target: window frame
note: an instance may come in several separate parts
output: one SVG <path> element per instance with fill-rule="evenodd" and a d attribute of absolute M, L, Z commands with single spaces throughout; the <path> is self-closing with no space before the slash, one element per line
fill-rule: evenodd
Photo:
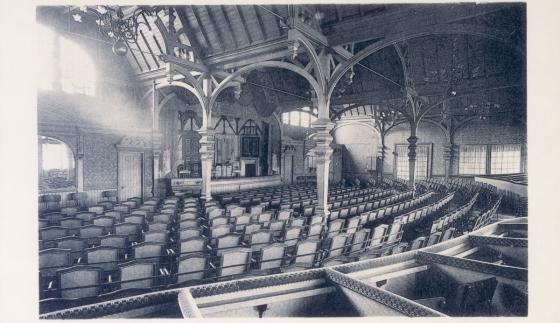
<path fill-rule="evenodd" d="M 40 187 L 41 181 L 41 174 L 43 171 L 43 165 L 38 163 L 37 167 L 38 183 L 38 192 L 41 194 L 55 193 L 66 192 L 77 192 L 79 187 L 78 168 L 78 155 L 74 148 L 64 140 L 55 135 L 47 134 L 40 134 L 40 133 L 36 135 L 40 141 L 42 137 L 53 139 L 60 142 L 66 146 L 68 150 L 72 155 L 73 165 L 73 178 L 72 185 L 67 187 L 57 188 L 50 188 L 44 189 Z M 41 147 L 39 152 L 38 150 L 38 162 L 42 160 L 42 149 Z M 39 140 L 37 145 L 43 145 Z"/>
<path fill-rule="evenodd" d="M 427 147 L 426 160 L 426 173 L 425 178 L 420 178 L 417 176 L 418 172 L 418 163 L 415 163 L 415 180 L 424 179 L 430 178 L 432 176 L 433 158 L 433 143 L 419 143 L 415 146 L 417 146 L 417 154 L 419 147 Z M 394 149 L 394 159 L 393 176 L 396 178 L 402 178 L 399 175 L 399 147 L 406 147 L 407 152 L 409 144 L 405 143 L 396 143 Z M 408 175 L 408 153 L 405 154 L 406 162 L 406 169 Z M 409 180 L 408 176 L 403 180 Z M 418 162 L 418 154 L 416 159 Z"/>

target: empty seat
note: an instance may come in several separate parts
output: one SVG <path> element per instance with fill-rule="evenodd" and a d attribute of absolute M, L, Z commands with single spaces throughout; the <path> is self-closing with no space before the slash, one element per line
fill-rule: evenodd
<path fill-rule="evenodd" d="M 250 263 L 250 258 L 251 250 L 244 248 L 239 248 L 237 249 L 233 249 L 223 252 L 220 257 L 218 266 L 212 264 L 213 267 L 216 268 L 216 275 L 220 277 L 238 275 L 246 273 L 248 271 Z"/>
<path fill-rule="evenodd" d="M 70 262 L 73 263 L 77 262 L 77 260 L 83 256 L 83 252 L 87 247 L 87 241 L 81 238 L 77 237 L 70 236 L 72 237 L 66 237 L 60 238 L 56 240 L 56 247 L 60 249 L 70 249 L 71 251 L 70 258 Z"/>
<path fill-rule="evenodd" d="M 229 233 L 222 236 L 216 238 L 214 243 L 213 244 L 214 247 L 213 250 L 217 256 L 233 248 L 238 247 L 239 247 L 241 243 L 242 235 L 237 233 Z"/>
<path fill-rule="evenodd" d="M 96 216 L 96 214 L 92 212 L 79 212 L 75 214 L 74 217 L 80 219 L 84 221 L 84 225 L 87 224 L 91 224 L 92 219 Z"/>
<path fill-rule="evenodd" d="M 198 237 L 202 236 L 202 230 L 199 228 L 184 228 L 186 229 L 181 229 L 179 232 L 179 240 L 184 240 L 189 238 Z"/>
<path fill-rule="evenodd" d="M 168 238 L 168 234 L 167 231 L 158 231 L 154 230 L 152 231 L 144 232 L 143 235 L 144 242 L 154 242 L 167 243 Z"/>
<path fill-rule="evenodd" d="M 144 289 L 153 287 L 154 285 L 156 270 L 156 266 L 154 263 L 141 261 L 132 261 L 119 265 L 120 281 L 121 281 L 120 288 L 123 289 Z"/>
<path fill-rule="evenodd" d="M 256 270 L 273 270 L 278 269 L 283 266 L 286 253 L 286 245 L 281 243 L 273 243 L 275 244 L 268 245 L 261 248 L 260 258 L 256 265 Z"/>
<path fill-rule="evenodd" d="M 104 206 L 99 206 L 100 205 L 96 206 L 92 206 L 88 208 L 88 211 L 94 213 L 98 215 L 102 215 L 105 209 Z"/>
<path fill-rule="evenodd" d="M 56 275 L 56 271 L 65 267 L 69 266 L 71 263 L 71 249 L 65 249 L 51 248 L 49 249 L 41 250 L 39 253 L 39 269 L 41 277 L 44 277 L 48 279 L 52 279 Z"/>
<path fill-rule="evenodd" d="M 194 238 L 189 238 L 185 240 L 181 240 L 179 244 L 179 252 L 182 256 L 183 255 L 194 253 L 202 253 L 207 251 L 207 239 L 202 237 L 192 237 Z"/>
<path fill-rule="evenodd" d="M 42 229 L 39 230 L 39 235 L 40 239 L 45 241 L 52 240 L 63 237 L 68 236 L 68 229 L 66 228 L 61 227 L 57 226 L 53 226 Z"/>
<path fill-rule="evenodd" d="M 319 249 L 320 241 L 312 239 L 307 239 L 309 240 L 302 241 L 297 244 L 295 248 L 295 251 L 291 260 L 291 264 L 286 268 L 281 269 L 284 271 L 299 270 L 314 267 L 319 258 Z"/>
<path fill-rule="evenodd" d="M 295 246 L 299 240 L 302 232 L 302 227 L 295 227 L 291 227 L 286 229 L 282 238 L 282 242 L 283 242 L 288 246 Z"/>
<path fill-rule="evenodd" d="M 77 207 L 63 207 L 62 209 L 61 207 L 60 213 L 67 217 L 75 215 L 78 211 L 79 211 Z"/>
<path fill-rule="evenodd" d="M 248 243 L 252 251 L 258 251 L 263 247 L 271 243 L 273 238 L 272 232 L 268 230 L 261 230 L 254 232 L 250 235 L 248 239 Z"/>
<path fill-rule="evenodd" d="M 146 260 L 152 262 L 160 262 L 160 259 L 165 249 L 165 244 L 158 242 L 145 242 L 134 245 L 132 248 L 132 252 L 134 259 L 141 259 Z"/>
<path fill-rule="evenodd" d="M 100 246 L 91 248 L 85 250 L 85 254 L 87 261 L 88 265 L 96 267 L 102 268 L 106 274 L 116 271 L 118 268 L 119 255 L 121 252 L 119 249 L 111 246 Z"/>
<path fill-rule="evenodd" d="M 154 222 L 148 224 L 148 231 L 166 231 L 169 225 L 168 223 L 162 222 Z"/>
<path fill-rule="evenodd" d="M 209 261 L 207 257 L 201 254 L 191 254 L 179 257 L 177 268 L 177 282 L 179 283 L 190 282 L 195 283 L 205 278 L 208 267 L 209 269 L 208 263 Z"/>
<path fill-rule="evenodd" d="M 94 225 L 101 226 L 105 228 L 107 232 L 112 231 L 112 228 L 115 223 L 115 218 L 108 216 L 100 216 L 93 218 L 93 220 L 92 221 Z"/>
<path fill-rule="evenodd" d="M 60 298 L 67 299 L 78 299 L 80 298 L 96 296 L 100 294 L 102 289 L 102 282 L 103 270 L 97 267 L 87 266 L 76 266 L 58 271 L 57 273 L 60 289 L 59 294 Z"/>
<path fill-rule="evenodd" d="M 114 225 L 114 230 L 116 235 L 126 235 L 128 238 L 130 242 L 135 242 L 139 241 L 139 235 L 141 230 L 138 224 L 134 223 L 122 223 Z"/>
<path fill-rule="evenodd" d="M 104 216 L 115 218 L 114 219 L 114 223 L 119 223 L 123 222 L 124 216 L 123 217 L 123 212 L 115 210 L 105 211 Z"/>

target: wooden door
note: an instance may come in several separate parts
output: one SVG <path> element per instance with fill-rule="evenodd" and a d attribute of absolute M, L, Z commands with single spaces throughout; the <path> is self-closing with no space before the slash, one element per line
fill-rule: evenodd
<path fill-rule="evenodd" d="M 118 192 L 120 201 L 124 201 L 132 197 L 142 197 L 142 153 L 138 152 L 119 152 L 118 156 Z"/>

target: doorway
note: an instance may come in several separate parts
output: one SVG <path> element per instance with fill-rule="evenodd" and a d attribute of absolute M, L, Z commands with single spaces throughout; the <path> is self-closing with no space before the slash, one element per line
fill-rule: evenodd
<path fill-rule="evenodd" d="M 118 193 L 119 201 L 125 201 L 130 198 L 135 197 L 142 197 L 142 187 L 143 183 L 142 172 L 142 167 L 143 153 L 139 152 L 119 151 L 118 156 Z"/>

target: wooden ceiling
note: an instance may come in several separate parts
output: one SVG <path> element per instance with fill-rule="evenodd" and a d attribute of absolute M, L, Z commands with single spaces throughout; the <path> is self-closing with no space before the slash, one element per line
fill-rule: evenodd
<path fill-rule="evenodd" d="M 157 27 L 175 31 L 185 59 L 196 69 L 200 66 L 216 71 L 227 71 L 259 61 L 282 60 L 305 66 L 307 58 L 302 50 L 295 59 L 288 38 L 289 26 L 285 23 L 290 17 L 298 19 L 320 38 L 324 38 L 325 44 L 321 45 L 332 51 L 340 47 L 351 55 L 379 40 L 413 32 L 418 29 L 450 24 L 468 27 L 495 29 L 508 36 L 511 42 L 508 46 L 470 35 L 447 36 L 431 35 L 396 44 L 407 50 L 411 78 L 419 94 L 436 97 L 448 90 L 450 67 L 459 65 L 463 69 L 460 86 L 468 90 L 491 86 L 524 85 L 524 57 L 511 48 L 525 48 L 525 5 L 492 3 L 482 5 L 470 4 L 390 4 L 269 5 L 191 5 L 156 8 L 161 25 L 145 16 L 141 19 L 148 25 L 140 27 L 140 36 L 137 42 L 129 45 L 127 59 L 141 80 L 148 80 L 151 75 L 166 70 L 160 55 L 165 54 L 164 37 Z M 341 79 L 331 101 L 333 113 L 338 113 L 352 104 L 374 104 L 402 97 L 405 78 L 403 64 L 393 46 L 389 46 L 363 59 L 353 70 L 355 76 L 349 80 Z M 263 77 L 263 71 L 254 71 L 245 77 L 244 91 L 248 91 L 261 101 L 260 105 L 287 110 L 308 105 L 313 95 L 308 84 L 293 72 L 268 69 Z"/>

